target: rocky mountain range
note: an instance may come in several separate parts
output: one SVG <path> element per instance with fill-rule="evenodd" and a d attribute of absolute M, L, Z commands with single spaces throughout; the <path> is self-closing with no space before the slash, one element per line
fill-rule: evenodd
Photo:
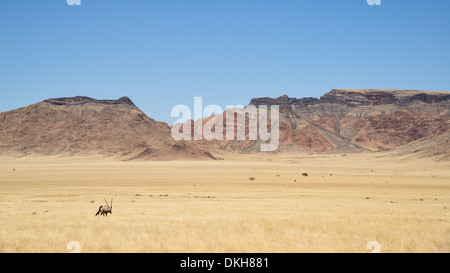
<path fill-rule="evenodd" d="M 258 107 L 262 105 L 279 105 L 279 147 L 274 153 L 354 153 L 384 151 L 395 151 L 433 157 L 439 159 L 449 159 L 450 149 L 450 92 L 435 92 L 411 90 L 391 90 L 369 89 L 360 90 L 334 89 L 319 98 L 293 98 L 286 95 L 276 98 L 253 98 L 249 104 Z M 81 155 L 86 156 L 98 155 L 128 160 L 215 159 L 213 154 L 225 151 L 236 153 L 260 153 L 261 140 L 217 140 L 175 141 L 171 135 L 171 129 L 166 123 L 156 121 L 146 115 L 127 96 L 116 100 L 100 100 L 78 96 L 79 97 L 49 99 L 29 106 L 2 113 L 0 113 L 0 155 L 21 156 Z M 204 124 L 213 119 L 218 119 L 222 122 L 225 130 L 227 125 L 223 115 L 218 114 L 201 120 L 188 122 L 192 125 L 199 123 Z M 239 126 L 237 119 L 232 126 Z"/>
<path fill-rule="evenodd" d="M 176 141 L 172 139 L 169 126 L 165 123 L 156 121 L 146 115 L 127 97 L 123 97 L 117 100 L 98 100 L 87 97 L 76 97 L 49 99 L 32 105 L 7 112 L 0 113 L 0 154 L 16 156 L 50 156 L 55 155 L 102 156 L 113 157 L 123 160 L 160 160 L 183 159 L 215 159 L 210 153 L 202 150 L 184 141 Z"/>
<path fill-rule="evenodd" d="M 280 140 L 278 152 L 303 153 L 351 153 L 392 150 L 409 143 L 425 141 L 440 136 L 447 140 L 446 144 L 440 150 L 443 155 L 450 154 L 450 147 L 448 143 L 450 128 L 450 92 L 435 92 L 411 90 L 391 90 L 369 89 L 360 90 L 334 89 L 319 98 L 293 98 L 286 95 L 276 98 L 255 98 L 250 101 L 250 105 L 278 105 L 280 114 L 279 122 Z M 222 141 L 197 142 L 198 146 L 209 151 L 222 150 L 244 153 L 258 153 L 261 141 L 246 140 L 242 141 Z M 211 119 L 224 119 L 223 126 L 227 127 L 225 113 L 196 122 L 206 123 Z"/>

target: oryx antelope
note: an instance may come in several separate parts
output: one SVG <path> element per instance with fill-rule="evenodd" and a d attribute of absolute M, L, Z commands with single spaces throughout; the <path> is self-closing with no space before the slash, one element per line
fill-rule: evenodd
<path fill-rule="evenodd" d="M 112 214 L 112 208 L 113 198 L 111 198 L 111 204 L 108 204 L 107 200 L 104 198 L 106 205 L 100 206 L 95 216 L 99 215 L 106 216 L 110 213 Z"/>

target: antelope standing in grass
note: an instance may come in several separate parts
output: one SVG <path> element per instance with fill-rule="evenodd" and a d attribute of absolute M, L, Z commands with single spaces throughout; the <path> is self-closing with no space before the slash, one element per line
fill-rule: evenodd
<path fill-rule="evenodd" d="M 95 216 L 99 215 L 106 216 L 110 213 L 112 214 L 112 206 L 113 198 L 111 198 L 111 204 L 110 206 L 105 198 L 104 199 L 107 205 L 100 206 Z"/>

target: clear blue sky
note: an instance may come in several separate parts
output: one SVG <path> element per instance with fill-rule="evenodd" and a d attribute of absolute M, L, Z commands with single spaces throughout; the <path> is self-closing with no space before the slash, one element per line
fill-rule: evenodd
<path fill-rule="evenodd" d="M 218 104 L 224 108 L 228 104 L 248 104 L 252 97 L 277 97 L 284 94 L 294 97 L 319 97 L 333 88 L 382 88 L 450 91 L 450 0 L 381 0 L 381 6 L 369 6 L 365 0 L 108 0 L 81 0 L 81 6 L 68 6 L 65 0 L 0 0 L 0 113 L 50 98 L 82 95 L 100 99 L 115 99 L 127 95 L 148 115 L 154 119 L 171 123 L 177 119 L 169 117 L 172 107 L 177 104 L 193 105 L 193 96 L 203 96 L 204 104 Z"/>

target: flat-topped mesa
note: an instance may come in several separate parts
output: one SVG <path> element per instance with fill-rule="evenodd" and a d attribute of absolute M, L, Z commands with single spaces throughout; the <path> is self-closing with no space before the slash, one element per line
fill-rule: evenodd
<path fill-rule="evenodd" d="M 386 92 L 378 90 L 374 90 L 370 92 L 358 92 L 356 89 L 355 91 L 339 90 L 334 89 L 327 93 L 320 98 L 320 103 L 334 103 L 351 106 L 368 105 L 394 104 L 399 102 L 397 98 L 394 94 L 390 92 Z"/>
<path fill-rule="evenodd" d="M 310 98 L 310 97 L 298 99 L 296 98 L 289 97 L 286 95 L 284 95 L 277 98 L 271 98 L 267 97 L 259 98 L 254 98 L 250 101 L 250 105 L 260 106 L 261 105 L 265 105 L 269 106 L 274 105 L 279 105 L 280 107 L 280 111 L 284 112 L 285 111 L 291 111 L 292 109 L 291 105 L 305 106 L 319 103 L 319 99 L 315 98 Z"/>
<path fill-rule="evenodd" d="M 265 105 L 280 105 L 279 131 L 280 135 L 279 150 L 288 152 L 297 151 L 305 151 L 315 153 L 347 153 L 371 151 L 384 151 L 393 149 L 412 142 L 424 141 L 443 135 L 450 137 L 450 92 L 389 89 L 334 89 L 319 98 L 293 98 L 286 95 L 276 98 L 253 98 L 249 104 L 258 106 Z M 240 148 L 240 151 L 250 151 L 256 146 L 250 143 L 246 148 Z M 436 158 L 447 158 L 438 152 Z M 229 145 L 224 148 L 234 147 Z"/>
<path fill-rule="evenodd" d="M 49 99 L 43 101 L 45 102 L 56 105 L 78 105 L 88 103 L 94 103 L 105 104 L 114 105 L 123 104 L 135 107 L 137 106 L 127 97 L 125 95 L 117 100 L 99 100 L 84 96 L 76 96 L 74 97 L 53 98 Z"/>
<path fill-rule="evenodd" d="M 259 98 L 254 98 L 250 101 L 250 105 L 260 106 L 261 105 L 280 105 L 280 111 L 291 111 L 293 105 L 300 107 L 306 107 L 310 105 L 321 104 L 339 104 L 352 107 L 363 106 L 371 106 L 395 104 L 404 105 L 416 101 L 420 101 L 429 104 L 448 101 L 450 100 L 450 92 L 430 91 L 408 90 L 386 89 L 334 89 L 320 97 L 320 99 L 308 97 L 299 99 L 284 95 L 277 98 L 271 98 L 267 97 Z"/>
<path fill-rule="evenodd" d="M 334 89 L 320 97 L 320 103 L 333 103 L 351 106 L 370 105 L 404 104 L 418 100 L 427 103 L 443 102 L 444 101 L 450 100 L 450 94 L 447 92 L 427 91 L 411 90 L 396 90 L 374 89 Z"/>

